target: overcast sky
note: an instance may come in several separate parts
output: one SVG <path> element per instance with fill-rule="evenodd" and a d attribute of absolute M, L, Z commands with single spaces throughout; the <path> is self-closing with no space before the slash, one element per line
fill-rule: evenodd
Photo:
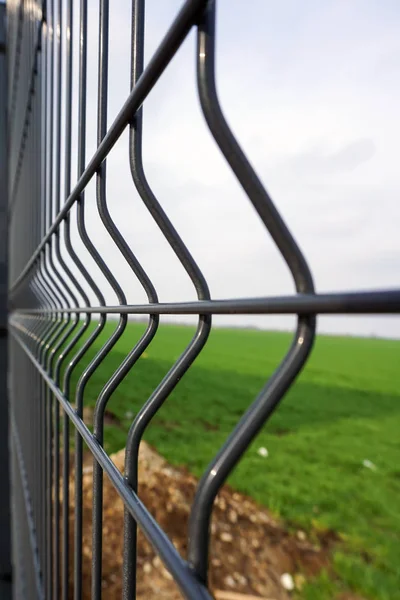
<path fill-rule="evenodd" d="M 217 85 L 227 120 L 305 254 L 319 292 L 400 287 L 400 202 L 399 144 L 400 134 L 400 3 L 396 0 L 283 0 L 279 2 L 219 0 L 217 15 Z M 192 32 L 144 104 L 144 163 L 150 185 L 202 269 L 214 298 L 291 294 L 294 288 L 287 268 L 253 208 L 225 162 L 208 131 L 199 106 L 195 76 L 195 36 Z M 140 201 L 130 176 L 126 133 L 109 155 L 107 195 L 111 214 L 152 279 L 162 301 L 195 299 L 195 289 Z M 109 106 L 109 124 L 114 119 L 129 91 L 130 47 L 130 2 L 115 0 L 111 4 Z M 129 302 L 145 302 L 145 296 L 99 222 L 95 209 L 94 182 L 90 183 L 87 195 L 88 229 L 123 284 Z M 400 337 L 400 317 L 327 317 L 319 319 L 319 331 Z M 97 67 L 98 1 L 89 0 L 88 159 L 95 151 Z M 175 0 L 148 0 L 146 18 L 146 62 L 150 58 L 182 3 Z M 292 319 L 277 317 L 218 317 L 217 323 L 254 324 L 274 328 L 291 328 Z M 116 300 L 111 290 L 105 294 L 110 303 Z"/>

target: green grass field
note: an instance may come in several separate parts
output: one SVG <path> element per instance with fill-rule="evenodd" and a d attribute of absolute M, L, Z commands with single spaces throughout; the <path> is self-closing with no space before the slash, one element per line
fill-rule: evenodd
<path fill-rule="evenodd" d="M 335 598 L 343 591 L 353 590 L 368 599 L 397 600 L 400 595 L 400 341 L 319 336 L 309 363 L 229 480 L 233 487 L 251 496 L 285 521 L 288 527 L 300 527 L 307 530 L 334 529 L 342 538 L 333 557 L 334 574 L 322 574 L 304 589 L 301 597 L 308 600 Z M 214 329 L 205 349 L 164 405 L 146 432 L 145 439 L 173 464 L 186 465 L 196 476 L 201 473 L 282 358 L 291 340 L 290 334 L 236 329 Z M 120 426 L 106 425 L 105 446 L 109 452 L 122 449 L 132 417 L 160 381 L 191 339 L 194 327 L 162 325 L 147 352 L 121 384 L 109 403 L 109 409 L 122 421 Z M 142 334 L 144 324 L 130 324 L 121 340 L 88 384 L 85 395 L 85 404 L 92 407 L 101 388 Z M 268 449 L 269 456 L 263 459 L 256 451 L 261 445 Z M 362 465 L 366 458 L 378 467 L 372 470 Z M 87 358 L 92 358 L 101 345 L 99 339 Z M 110 322 L 105 329 L 108 336 L 117 324 Z"/>

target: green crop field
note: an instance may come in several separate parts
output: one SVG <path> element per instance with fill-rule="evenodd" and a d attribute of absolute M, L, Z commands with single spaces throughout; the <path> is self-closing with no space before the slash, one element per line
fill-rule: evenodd
<path fill-rule="evenodd" d="M 309 531 L 332 529 L 341 536 L 332 558 L 333 570 L 328 574 L 322 574 L 302 591 L 302 599 L 334 599 L 343 591 L 353 590 L 367 599 L 393 600 L 400 597 L 400 341 L 320 336 L 317 340 L 309 363 L 228 481 L 233 487 L 251 496 L 286 522 L 288 528 L 300 527 Z M 144 438 L 173 464 L 186 465 L 195 475 L 200 475 L 212 457 L 283 357 L 291 341 L 290 334 L 264 331 L 220 328 L 213 330 L 205 348 L 191 369 L 182 379 L 148 428 Z M 184 349 L 194 332 L 194 327 L 162 325 L 151 345 L 113 395 L 108 407 L 121 423 L 106 425 L 105 446 L 110 453 L 124 447 L 129 425 L 136 412 Z M 90 380 L 85 393 L 85 406 L 93 406 L 101 388 L 142 334 L 146 325 L 132 322 L 106 360 Z M 94 356 L 104 340 L 103 335 L 88 354 L 88 359 Z M 104 331 L 108 336 L 117 324 L 111 321 Z M 256 451 L 261 447 L 268 449 L 268 457 L 262 457 Z M 374 469 L 363 465 L 364 460 L 373 462 Z"/>

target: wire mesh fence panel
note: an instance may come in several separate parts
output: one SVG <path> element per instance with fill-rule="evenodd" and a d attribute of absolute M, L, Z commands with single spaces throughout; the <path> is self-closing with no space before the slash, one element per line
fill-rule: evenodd
<path fill-rule="evenodd" d="M 114 3 L 65 0 L 7 1 L 8 108 L 9 330 L 9 366 L 14 584 L 14 598 L 83 598 L 83 482 L 85 447 L 93 458 L 91 573 L 92 598 L 102 598 L 102 553 L 108 537 L 103 531 L 103 478 L 105 473 L 125 506 L 123 547 L 122 598 L 136 598 L 138 528 L 143 533 L 186 599 L 212 598 L 208 580 L 211 517 L 216 494 L 306 364 L 314 341 L 317 314 L 379 314 L 400 312 L 400 290 L 316 294 L 309 265 L 279 212 L 279 197 L 274 204 L 225 120 L 216 91 L 215 56 L 216 31 L 215 26 L 216 0 L 186 0 L 144 68 L 145 0 L 132 1 L 130 91 L 113 121 L 108 124 L 109 62 L 109 22 Z M 143 156 L 142 106 L 192 29 L 196 31 L 197 90 L 205 122 L 215 142 L 290 271 L 297 293 L 286 296 L 212 299 L 204 275 L 147 181 Z M 238 315 L 294 315 L 297 319 L 292 344 L 282 362 L 240 419 L 201 477 L 190 511 L 186 557 L 182 557 L 142 501 L 138 481 L 138 449 L 146 429 L 206 345 L 213 315 Z M 125 132 L 130 136 L 125 149 L 133 186 L 146 210 L 192 283 L 198 300 L 160 303 L 155 285 L 112 215 L 113 197 L 107 193 L 107 159 Z M 118 386 L 134 368 L 158 333 L 160 315 L 195 316 L 198 322 L 192 339 L 133 417 L 126 440 L 125 466 L 122 475 L 104 448 L 106 409 Z M 127 331 L 128 318 L 136 315 L 147 319 L 141 336 L 106 381 L 96 399 L 91 424 L 84 421 L 86 389 Z M 108 236 L 148 301 L 130 304 L 123 286 L 101 245 L 102 236 Z M 98 21 L 96 74 L 88 63 L 88 9 L 95 11 Z M 86 151 L 87 121 L 95 110 L 97 120 L 96 149 L 90 156 Z M 89 235 L 88 202 L 96 202 L 99 235 Z M 97 101 L 87 99 L 88 75 L 97 77 Z M 134 218 L 135 206 L 126 202 L 126 214 Z M 117 302 L 109 303 L 104 286 L 111 290 Z M 95 186 L 94 198 L 87 195 L 91 183 Z M 79 110 L 73 115 L 73 93 Z"/>

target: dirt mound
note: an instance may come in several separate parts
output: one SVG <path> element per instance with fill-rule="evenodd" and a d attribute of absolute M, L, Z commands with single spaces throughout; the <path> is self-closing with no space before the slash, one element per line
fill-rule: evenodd
<path fill-rule="evenodd" d="M 277 600 L 289 599 L 289 594 L 282 582 L 289 580 L 299 589 L 308 576 L 316 574 L 321 568 L 329 565 L 329 549 L 333 542 L 333 536 L 320 537 L 318 544 L 311 543 L 303 532 L 290 534 L 262 508 L 258 506 L 250 499 L 225 486 L 217 497 L 213 516 L 210 573 L 210 585 L 216 596 L 222 600 L 240 600 L 242 594 Z M 188 516 L 197 483 L 197 479 L 182 469 L 173 468 L 143 441 L 140 451 L 139 472 L 139 496 L 174 544 L 181 555 L 186 557 Z M 104 485 L 103 598 L 107 600 L 121 597 L 122 577 L 123 503 L 105 476 Z M 138 546 L 138 598 L 142 600 L 154 600 L 159 599 L 178 600 L 182 597 L 170 575 L 143 536 L 139 533 Z M 90 599 L 92 524 L 92 467 L 89 461 L 84 467 L 83 486 L 84 509 L 83 518 L 83 543 L 84 599 Z M 124 450 L 111 456 L 118 469 L 123 472 L 124 460 Z M 71 500 L 73 497 L 73 481 L 71 481 Z M 73 519 L 73 505 L 69 516 Z"/>

